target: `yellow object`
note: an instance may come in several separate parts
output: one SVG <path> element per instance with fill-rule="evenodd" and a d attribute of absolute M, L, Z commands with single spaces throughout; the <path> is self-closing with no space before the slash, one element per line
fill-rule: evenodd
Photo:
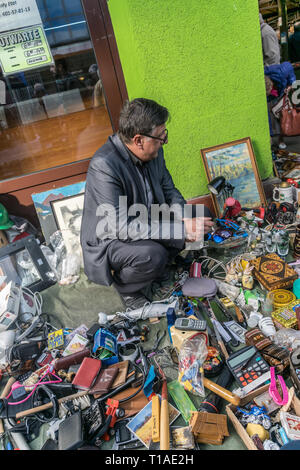
<path fill-rule="evenodd" d="M 285 307 L 289 305 L 296 300 L 296 297 L 294 293 L 288 290 L 284 289 L 275 289 L 277 290 L 270 291 L 267 296 L 268 299 L 272 300 L 274 307 L 274 309 Z"/>
<path fill-rule="evenodd" d="M 199 333 L 199 331 L 195 330 L 194 331 L 182 330 L 176 329 L 174 325 L 170 327 L 171 338 L 172 336 L 172 342 L 175 348 L 179 351 L 184 341 Z M 188 317 L 192 319 L 199 320 L 193 315 L 192 315 Z M 200 332 L 205 334 L 206 338 L 208 339 L 206 330 L 205 332 Z"/>
<path fill-rule="evenodd" d="M 159 442 L 160 440 L 160 400 L 158 395 L 154 395 L 152 398 L 152 441 L 155 442 Z"/>
<path fill-rule="evenodd" d="M 257 434 L 262 442 L 267 439 L 269 438 L 269 433 L 262 425 L 253 423 L 248 423 L 246 429 L 246 430 L 250 437 L 251 437 L 256 434 Z"/>
<path fill-rule="evenodd" d="M 292 328 L 297 329 L 297 320 L 296 315 L 294 309 L 296 306 L 300 306 L 300 301 L 299 299 L 287 305 L 286 307 L 282 307 L 278 309 L 272 313 L 272 318 L 274 323 L 277 328 Z"/>
<path fill-rule="evenodd" d="M 249 266 L 249 261 L 247 261 L 243 259 L 241 260 L 241 264 L 243 271 Z"/>

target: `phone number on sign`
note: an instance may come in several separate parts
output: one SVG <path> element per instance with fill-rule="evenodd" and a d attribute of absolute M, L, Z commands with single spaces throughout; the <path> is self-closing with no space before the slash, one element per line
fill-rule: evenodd
<path fill-rule="evenodd" d="M 29 6 L 24 8 L 15 9 L 8 11 L 6 11 L 2 12 L 2 16 L 8 16 L 28 12 L 30 11 L 30 7 Z"/>

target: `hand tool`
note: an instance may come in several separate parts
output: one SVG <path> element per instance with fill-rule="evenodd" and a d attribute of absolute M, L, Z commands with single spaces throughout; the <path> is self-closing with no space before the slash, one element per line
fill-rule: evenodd
<path fill-rule="evenodd" d="M 160 400 L 158 395 L 153 395 L 152 398 L 152 441 L 155 442 L 159 442 L 160 440 Z"/>
<path fill-rule="evenodd" d="M 165 374 L 157 362 L 154 358 L 156 364 L 160 375 L 161 375 L 163 383 L 162 386 L 161 396 L 160 419 L 160 450 L 170 450 L 170 435 L 169 414 L 168 393 L 167 386 L 167 382 Z"/>
<path fill-rule="evenodd" d="M 204 377 L 203 379 L 203 383 L 204 387 L 215 393 L 217 395 L 223 398 L 237 407 L 240 403 L 240 398 L 239 396 L 234 394 L 220 385 L 220 384 L 214 382 Z"/>

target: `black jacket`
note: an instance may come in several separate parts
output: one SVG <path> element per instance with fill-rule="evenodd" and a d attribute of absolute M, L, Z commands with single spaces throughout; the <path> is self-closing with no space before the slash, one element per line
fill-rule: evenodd
<path fill-rule="evenodd" d="M 90 163 L 87 174 L 81 230 L 81 243 L 83 252 L 84 268 L 87 277 L 93 282 L 104 285 L 112 285 L 112 277 L 107 254 L 107 246 L 116 238 L 129 243 L 133 238 L 129 235 L 120 232 L 120 226 L 116 230 L 116 235 L 108 235 L 102 231 L 103 221 L 107 221 L 103 204 L 107 204 L 115 209 L 115 214 L 119 216 L 119 196 L 127 196 L 127 210 L 134 204 L 146 204 L 145 193 L 133 162 L 118 135 L 114 134 L 108 138 L 107 142 L 95 153 Z M 165 203 L 169 206 L 176 204 L 183 208 L 186 201 L 175 187 L 170 174 L 166 167 L 162 148 L 160 148 L 157 158 L 147 163 L 148 172 L 152 185 L 155 203 L 160 205 Z M 179 222 L 182 229 L 182 221 L 174 222 L 171 231 L 171 238 L 167 240 L 162 239 L 160 226 L 157 237 L 167 247 L 182 248 L 184 239 L 172 238 L 174 228 Z M 125 225 L 135 224 L 138 214 L 127 217 Z M 102 211 L 97 210 L 100 205 Z M 141 234 L 140 239 L 145 238 Z M 134 240 L 139 239 L 135 236 Z M 148 224 L 152 221 L 148 220 Z"/>

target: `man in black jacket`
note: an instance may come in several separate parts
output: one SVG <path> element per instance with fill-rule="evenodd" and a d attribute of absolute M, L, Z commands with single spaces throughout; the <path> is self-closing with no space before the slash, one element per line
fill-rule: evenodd
<path fill-rule="evenodd" d="M 125 103 L 120 115 L 118 133 L 109 137 L 107 141 L 95 154 L 91 160 L 87 174 L 81 236 L 85 273 L 91 281 L 104 285 L 114 285 L 123 300 L 126 307 L 137 308 L 149 300 L 144 293 L 152 282 L 162 279 L 169 259 L 183 250 L 186 242 L 199 242 L 213 225 L 209 211 L 201 206 L 202 212 L 194 207 L 192 213 L 188 213 L 191 208 L 174 185 L 172 178 L 166 167 L 163 154 L 163 146 L 169 140 L 166 125 L 169 115 L 168 110 L 154 101 L 141 98 Z"/>

